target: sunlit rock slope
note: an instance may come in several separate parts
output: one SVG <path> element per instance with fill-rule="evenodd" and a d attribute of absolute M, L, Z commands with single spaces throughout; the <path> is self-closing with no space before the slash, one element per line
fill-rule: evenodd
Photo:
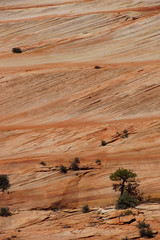
<path fill-rule="evenodd" d="M 0 192 L 1 206 L 7 206 L 14 210 L 21 210 L 61 208 L 76 208 L 88 204 L 92 206 L 102 207 L 112 205 L 119 194 L 112 191 L 112 184 L 109 178 L 109 174 L 119 167 L 129 168 L 136 172 L 140 181 L 140 186 L 145 195 L 150 195 L 156 201 L 160 199 L 160 61 L 160 2 L 153 0 L 142 1 L 138 0 L 125 1 L 109 0 L 79 0 L 75 1 L 55 0 L 40 1 L 22 0 L 8 1 L 0 0 L 0 165 L 1 173 L 8 174 L 11 183 L 10 194 Z M 66 175 L 60 173 L 58 168 L 62 163 L 68 167 L 75 157 L 79 157 L 81 169 L 78 173 L 69 171 Z M 13 47 L 18 47 L 22 50 L 21 54 L 12 53 Z M 123 138 L 125 128 L 128 132 L 128 138 Z M 101 140 L 108 142 L 107 146 L 101 146 Z M 47 162 L 45 167 L 40 164 L 41 160 Z M 97 159 L 101 160 L 101 165 L 96 164 Z"/>

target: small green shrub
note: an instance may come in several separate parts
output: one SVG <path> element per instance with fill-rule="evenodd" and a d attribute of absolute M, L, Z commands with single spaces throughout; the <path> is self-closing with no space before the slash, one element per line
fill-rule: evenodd
<path fill-rule="evenodd" d="M 130 210 L 128 210 L 120 214 L 120 216 L 126 216 L 131 215 L 135 215 L 135 213 L 134 213 Z"/>
<path fill-rule="evenodd" d="M 135 212 L 134 214 L 132 210 L 127 210 L 126 212 L 125 210 L 125 215 L 135 215 Z"/>
<path fill-rule="evenodd" d="M 146 224 L 143 220 L 141 223 L 140 221 L 137 225 L 138 228 L 141 229 L 146 228 L 150 228 L 150 224 Z"/>
<path fill-rule="evenodd" d="M 71 164 L 69 168 L 74 171 L 78 171 L 79 169 L 78 163 L 74 162 L 71 162 Z"/>
<path fill-rule="evenodd" d="M 64 225 L 63 228 L 71 228 L 71 226 L 69 225 Z"/>
<path fill-rule="evenodd" d="M 151 229 L 149 227 L 148 229 L 142 228 L 141 230 L 140 228 L 139 234 L 140 232 L 140 237 L 142 237 L 153 238 L 154 236 L 154 235 Z"/>
<path fill-rule="evenodd" d="M 129 240 L 128 237 L 124 237 L 120 240 Z"/>
<path fill-rule="evenodd" d="M 4 192 L 6 190 L 10 187 L 9 179 L 7 175 L 0 175 L 0 189 Z"/>
<path fill-rule="evenodd" d="M 129 193 L 125 192 L 121 195 L 123 196 L 120 196 L 116 204 L 116 209 L 125 209 L 130 208 L 134 207 L 133 208 L 139 204 L 138 200 L 133 196 L 128 195 L 128 194 Z"/>
<path fill-rule="evenodd" d="M 101 67 L 97 65 L 93 68 L 98 69 L 102 68 Z"/>
<path fill-rule="evenodd" d="M 80 163 L 80 161 L 78 157 L 75 157 L 75 158 L 74 162 L 78 164 Z"/>
<path fill-rule="evenodd" d="M 99 165 L 101 165 L 101 160 L 97 159 L 99 160 L 96 160 L 96 164 Z"/>
<path fill-rule="evenodd" d="M 67 167 L 63 165 L 61 165 L 60 168 L 60 172 L 66 174 L 67 172 Z"/>
<path fill-rule="evenodd" d="M 82 212 L 84 213 L 88 213 L 90 210 L 88 205 L 86 205 L 82 207 Z"/>
<path fill-rule="evenodd" d="M 21 48 L 12 48 L 12 52 L 15 53 L 22 53 L 22 52 Z"/>
<path fill-rule="evenodd" d="M 40 164 L 44 166 L 46 166 L 46 163 L 43 161 L 41 161 Z"/>
<path fill-rule="evenodd" d="M 123 137 L 128 138 L 128 130 L 126 129 L 122 132 L 124 133 Z"/>
<path fill-rule="evenodd" d="M 107 145 L 106 141 L 102 140 L 101 143 L 102 146 L 106 146 Z"/>
<path fill-rule="evenodd" d="M 138 229 L 139 227 L 139 231 L 140 237 L 142 237 L 153 238 L 154 236 L 154 235 L 151 228 L 150 229 L 150 224 L 146 224 L 143 220 L 143 222 L 139 222 L 137 225 Z"/>
<path fill-rule="evenodd" d="M 0 216 L 5 217 L 11 216 L 11 214 L 9 210 L 9 208 L 1 208 L 0 211 Z"/>

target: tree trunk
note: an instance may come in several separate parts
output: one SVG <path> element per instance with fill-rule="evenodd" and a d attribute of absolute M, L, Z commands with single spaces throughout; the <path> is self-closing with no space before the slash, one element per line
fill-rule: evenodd
<path fill-rule="evenodd" d="M 125 187 L 124 182 L 125 184 L 124 180 L 123 180 L 121 188 L 121 196 L 123 195 L 124 189 L 124 185 Z"/>

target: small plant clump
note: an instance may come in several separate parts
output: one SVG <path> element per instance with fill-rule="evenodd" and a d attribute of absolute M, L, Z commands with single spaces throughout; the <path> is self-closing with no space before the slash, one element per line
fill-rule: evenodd
<path fill-rule="evenodd" d="M 126 216 L 131 215 L 135 215 L 135 212 L 134 214 L 132 210 L 126 210 L 126 211 L 120 214 L 120 216 Z"/>
<path fill-rule="evenodd" d="M 154 236 L 154 235 L 151 228 L 150 229 L 150 224 L 146 224 L 143 220 L 143 222 L 139 222 L 137 226 L 139 229 L 139 233 L 141 238 L 142 237 L 153 238 Z"/>
<path fill-rule="evenodd" d="M 43 161 L 42 161 L 39 163 L 43 166 L 46 166 L 46 163 Z"/>
<path fill-rule="evenodd" d="M 120 240 L 129 240 L 128 237 L 124 237 Z"/>
<path fill-rule="evenodd" d="M 72 162 L 70 166 L 70 169 L 74 171 L 78 171 L 79 169 L 79 167 L 77 163 L 73 162 Z"/>
<path fill-rule="evenodd" d="M 123 196 L 120 196 L 117 202 L 115 207 L 117 208 L 115 209 L 120 209 L 135 208 L 139 203 L 139 201 L 133 196 L 127 194 L 129 193 L 125 192 L 121 195 Z"/>
<path fill-rule="evenodd" d="M 97 65 L 93 68 L 98 69 L 102 68 L 101 67 Z"/>
<path fill-rule="evenodd" d="M 97 165 L 101 165 L 101 160 L 97 159 L 96 162 Z"/>
<path fill-rule="evenodd" d="M 139 222 L 137 226 L 139 229 L 148 228 L 150 228 L 150 224 L 146 224 L 143 220 L 142 222 Z"/>
<path fill-rule="evenodd" d="M 5 217 L 11 216 L 11 214 L 9 210 L 9 208 L 8 208 L 4 207 L 6 208 L 1 208 L 0 211 L 0 216 Z"/>
<path fill-rule="evenodd" d="M 123 137 L 126 138 L 128 138 L 128 130 L 126 129 L 123 131 L 124 135 Z"/>
<path fill-rule="evenodd" d="M 80 163 L 80 161 L 78 157 L 75 157 L 75 158 L 74 162 L 78 164 Z"/>
<path fill-rule="evenodd" d="M 12 48 L 12 52 L 15 53 L 22 53 L 22 52 L 21 48 Z"/>
<path fill-rule="evenodd" d="M 66 174 L 67 172 L 67 167 L 63 165 L 61 165 L 60 168 L 60 172 Z"/>
<path fill-rule="evenodd" d="M 82 207 L 82 212 L 84 213 L 88 213 L 90 210 L 88 205 L 86 205 Z"/>
<path fill-rule="evenodd" d="M 69 169 L 73 171 L 78 171 L 79 169 L 79 165 L 80 161 L 78 157 L 76 157 L 73 162 L 71 162 Z"/>
<path fill-rule="evenodd" d="M 106 141 L 102 140 L 101 143 L 102 146 L 106 146 L 107 145 Z"/>
<path fill-rule="evenodd" d="M 7 175 L 0 175 L 0 189 L 4 192 L 6 190 L 10 187 L 9 179 Z"/>

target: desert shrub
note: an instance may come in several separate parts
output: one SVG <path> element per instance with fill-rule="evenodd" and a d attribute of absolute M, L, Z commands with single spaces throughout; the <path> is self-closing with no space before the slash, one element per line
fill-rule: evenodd
<path fill-rule="evenodd" d="M 15 53 L 22 53 L 22 52 L 21 48 L 12 48 L 12 52 Z"/>
<path fill-rule="evenodd" d="M 86 205 L 82 207 L 82 212 L 85 213 L 89 212 L 90 210 L 88 205 Z"/>
<path fill-rule="evenodd" d="M 126 129 L 122 132 L 124 133 L 124 137 L 127 138 L 128 138 L 128 130 Z"/>
<path fill-rule="evenodd" d="M 130 210 L 128 210 L 120 214 L 120 216 L 126 216 L 131 215 L 135 215 L 135 213 L 134 213 Z"/>
<path fill-rule="evenodd" d="M 122 209 L 133 208 L 139 204 L 138 200 L 133 196 L 127 194 L 129 193 L 125 192 L 121 195 L 123 196 L 120 196 L 116 204 L 116 209 Z"/>
<path fill-rule="evenodd" d="M 138 228 L 141 229 L 146 228 L 150 228 L 150 224 L 146 224 L 143 220 L 141 223 L 140 221 L 137 225 Z"/>
<path fill-rule="evenodd" d="M 150 224 L 146 224 L 143 220 L 143 222 L 139 222 L 137 225 L 138 229 L 139 227 L 139 231 L 140 237 L 142 237 L 153 238 L 154 236 L 154 235 L 151 228 L 150 229 Z"/>
<path fill-rule="evenodd" d="M 142 237 L 153 238 L 154 236 L 154 235 L 151 229 L 149 227 L 148 229 L 142 228 L 141 230 L 140 228 L 139 234 L 140 232 L 140 237 Z"/>
<path fill-rule="evenodd" d="M 103 139 L 101 142 L 102 147 L 103 146 L 107 145 L 107 144 Z"/>
<path fill-rule="evenodd" d="M 127 210 L 126 212 L 125 210 L 125 215 L 134 215 L 136 214 L 131 211 L 133 210 Z"/>
<path fill-rule="evenodd" d="M 71 226 L 69 225 L 64 225 L 63 228 L 71 228 Z"/>
<path fill-rule="evenodd" d="M 79 169 L 78 163 L 72 162 L 71 161 L 70 169 L 74 171 L 78 171 Z"/>
<path fill-rule="evenodd" d="M 7 175 L 0 175 L 0 189 L 4 192 L 6 190 L 10 187 L 9 179 Z"/>
<path fill-rule="evenodd" d="M 129 240 L 128 237 L 124 237 L 120 240 Z"/>
<path fill-rule="evenodd" d="M 101 67 L 97 65 L 93 68 L 98 69 L 102 68 Z"/>
<path fill-rule="evenodd" d="M 67 167 L 63 165 L 61 165 L 60 168 L 60 172 L 66 174 L 67 172 Z"/>
<path fill-rule="evenodd" d="M 72 162 L 71 163 L 69 167 L 70 170 L 74 171 L 78 171 L 80 169 L 79 166 L 80 161 L 78 157 L 75 157 L 74 161 Z"/>
<path fill-rule="evenodd" d="M 46 166 L 46 163 L 43 161 L 41 161 L 40 164 L 44 166 Z"/>
<path fill-rule="evenodd" d="M 101 160 L 97 159 L 99 160 L 96 160 L 96 164 L 99 165 L 101 165 Z"/>
<path fill-rule="evenodd" d="M 74 162 L 78 164 L 80 163 L 80 161 L 78 157 L 75 157 L 75 158 Z"/>
<path fill-rule="evenodd" d="M 0 211 L 0 216 L 5 217 L 11 216 L 11 214 L 9 210 L 9 208 L 1 208 Z"/>

